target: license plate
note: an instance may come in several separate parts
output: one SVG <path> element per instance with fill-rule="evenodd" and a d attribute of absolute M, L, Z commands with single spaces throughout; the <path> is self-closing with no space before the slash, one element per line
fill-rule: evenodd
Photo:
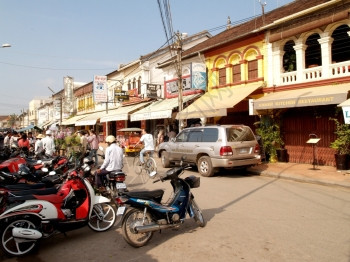
<path fill-rule="evenodd" d="M 124 206 L 120 206 L 122 207 L 118 207 L 117 211 L 117 215 L 123 215 L 125 211 L 126 207 Z"/>
<path fill-rule="evenodd" d="M 240 154 L 245 154 L 249 152 L 249 148 L 241 148 L 239 151 Z"/>
<path fill-rule="evenodd" d="M 126 184 L 124 183 L 117 183 L 117 189 L 126 189 Z"/>

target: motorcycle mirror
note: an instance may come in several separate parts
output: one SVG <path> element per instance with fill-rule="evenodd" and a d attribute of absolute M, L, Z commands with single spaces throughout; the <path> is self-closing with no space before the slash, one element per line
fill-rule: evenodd
<path fill-rule="evenodd" d="M 45 172 L 46 174 L 48 172 L 48 168 L 44 167 L 40 169 L 42 170 L 41 171 Z"/>
<path fill-rule="evenodd" d="M 156 171 L 152 171 L 149 176 L 151 177 L 149 178 L 155 178 L 155 177 L 157 173 Z"/>

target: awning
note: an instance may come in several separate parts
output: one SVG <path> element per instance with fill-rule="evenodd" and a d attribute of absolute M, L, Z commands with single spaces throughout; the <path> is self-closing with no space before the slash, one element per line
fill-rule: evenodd
<path fill-rule="evenodd" d="M 256 84 L 248 85 L 236 87 L 228 87 L 224 88 L 214 89 L 206 93 L 189 106 L 182 111 L 177 114 L 176 119 L 181 119 L 200 118 L 204 117 L 225 116 L 227 115 L 227 108 L 231 108 L 244 99 L 260 87 L 261 87 L 261 82 Z"/>
<path fill-rule="evenodd" d="M 63 121 L 62 121 L 61 125 L 67 126 L 68 125 L 74 125 L 76 121 L 77 121 L 87 116 L 88 115 L 77 115 L 75 116 L 74 116 L 70 118 Z"/>
<path fill-rule="evenodd" d="M 75 126 L 80 126 L 95 125 L 97 121 L 97 120 L 106 115 L 106 111 L 101 111 L 99 112 L 94 113 L 86 115 L 85 116 L 85 117 L 75 122 Z"/>
<path fill-rule="evenodd" d="M 129 114 L 137 110 L 138 109 L 143 107 L 149 104 L 151 102 L 143 102 L 145 103 L 141 103 L 128 106 L 123 106 L 118 108 L 114 110 L 110 110 L 105 116 L 100 119 L 100 122 L 119 121 L 122 120 L 128 120 Z"/>
<path fill-rule="evenodd" d="M 178 98 L 170 98 L 172 99 L 167 99 L 161 100 L 154 102 L 150 105 L 134 113 L 130 116 L 131 121 L 137 121 L 151 119 L 156 119 L 171 118 L 172 116 L 172 112 L 174 108 L 178 107 Z M 183 98 L 183 103 L 184 103 L 198 96 L 198 94 L 193 95 L 184 96 Z"/>
<path fill-rule="evenodd" d="M 45 129 L 51 124 L 55 121 L 53 120 L 51 120 L 46 122 L 40 126 L 39 127 L 43 129 Z"/>
<path fill-rule="evenodd" d="M 349 99 L 347 100 L 346 100 L 338 105 L 338 107 L 349 107 L 350 105 L 350 99 Z"/>
<path fill-rule="evenodd" d="M 257 110 L 271 109 L 286 108 L 290 108 L 312 106 L 325 105 L 338 104 L 345 101 L 347 98 L 348 91 L 350 90 L 350 84 L 340 84 L 336 85 L 330 85 L 319 87 L 307 88 L 292 90 L 277 92 L 269 94 L 261 98 L 254 101 L 254 109 Z"/>
<path fill-rule="evenodd" d="M 34 125 L 27 125 L 29 126 L 16 130 L 18 132 L 22 132 L 33 129 L 39 130 L 43 130 L 42 129 Z"/>

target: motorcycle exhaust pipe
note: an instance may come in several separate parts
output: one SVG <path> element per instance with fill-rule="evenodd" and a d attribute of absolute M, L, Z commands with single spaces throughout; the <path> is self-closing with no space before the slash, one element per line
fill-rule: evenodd
<path fill-rule="evenodd" d="M 42 238 L 42 233 L 37 230 L 32 229 L 20 228 L 16 228 L 16 227 L 12 229 L 12 234 L 14 238 L 18 238 L 32 240 L 36 240 Z"/>
<path fill-rule="evenodd" d="M 174 227 L 177 225 L 170 224 L 162 225 L 154 224 L 150 224 L 148 225 L 140 226 L 136 226 L 135 229 L 136 232 L 140 233 L 144 233 L 152 231 L 157 231 L 162 229 L 171 228 L 169 227 Z"/>

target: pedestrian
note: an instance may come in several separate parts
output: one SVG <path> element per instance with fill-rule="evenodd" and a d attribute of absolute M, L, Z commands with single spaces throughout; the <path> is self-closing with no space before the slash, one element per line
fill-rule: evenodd
<path fill-rule="evenodd" d="M 167 135 L 168 135 L 168 138 L 171 142 L 171 138 L 172 139 L 176 137 L 176 133 L 172 127 L 171 126 L 170 130 Z"/>
<path fill-rule="evenodd" d="M 102 181 L 106 175 L 113 171 L 122 171 L 123 165 L 123 152 L 122 148 L 117 145 L 116 142 L 116 138 L 112 135 L 108 136 L 107 136 L 105 141 L 108 145 L 105 152 L 105 158 L 103 163 L 100 168 L 96 170 L 95 175 L 95 184 L 100 191 L 105 191 L 105 187 L 103 185 L 103 181 Z"/>
<path fill-rule="evenodd" d="M 159 145 L 163 142 L 164 142 L 164 129 L 160 129 L 158 134 L 157 137 L 157 142 L 156 149 L 158 150 Z"/>
<path fill-rule="evenodd" d="M 81 130 L 77 132 L 78 136 L 80 137 L 81 147 L 81 153 L 84 158 L 84 156 L 85 155 L 87 148 L 88 144 L 88 140 L 86 136 L 85 135 L 85 131 L 83 130 Z"/>
<path fill-rule="evenodd" d="M 14 130 L 10 139 L 10 147 L 13 148 L 17 148 L 18 146 L 18 139 L 20 138 L 18 133 L 15 131 Z"/>
<path fill-rule="evenodd" d="M 27 137 L 27 134 L 23 133 L 21 137 L 22 138 L 18 140 L 18 144 L 19 148 L 25 152 L 29 152 L 30 147 L 30 143 Z"/>
<path fill-rule="evenodd" d="M 97 136 L 95 131 L 94 130 L 90 130 L 90 134 L 87 139 L 89 143 L 90 147 L 90 152 L 89 157 L 93 158 L 94 156 L 95 160 L 95 164 L 98 165 L 98 157 L 97 152 L 99 148 L 99 141 L 98 136 Z"/>
<path fill-rule="evenodd" d="M 142 143 L 144 144 L 144 148 L 140 151 L 140 161 L 143 166 L 144 163 L 144 153 L 147 151 L 149 151 L 151 156 L 153 156 L 154 148 L 154 140 L 152 135 L 148 133 L 149 132 L 145 129 L 142 129 L 142 135 L 140 139 L 136 144 L 135 146 L 136 146 L 140 143 Z"/>
<path fill-rule="evenodd" d="M 47 130 L 45 134 L 47 135 L 42 139 L 43 147 L 45 151 L 45 154 L 49 156 L 53 156 L 55 151 L 55 146 L 54 139 L 53 139 L 51 130 Z"/>
<path fill-rule="evenodd" d="M 10 148 L 10 143 L 12 135 L 12 132 L 8 131 L 10 132 L 7 132 L 5 139 L 4 137 L 4 141 L 3 143 L 4 147 L 6 147 Z"/>
<path fill-rule="evenodd" d="M 38 135 L 37 135 L 34 148 L 34 153 L 36 157 L 37 155 L 37 157 L 42 155 L 44 151 L 42 139 L 43 138 L 45 137 L 41 134 L 40 134 Z"/>
<path fill-rule="evenodd" d="M 32 132 L 28 132 L 27 138 L 28 138 L 30 145 L 30 146 L 34 146 L 35 144 L 35 138 L 33 136 Z"/>

